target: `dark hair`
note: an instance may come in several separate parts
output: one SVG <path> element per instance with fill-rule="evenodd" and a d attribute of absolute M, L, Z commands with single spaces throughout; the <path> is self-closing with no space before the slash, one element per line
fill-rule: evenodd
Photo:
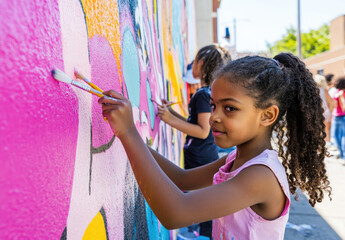
<path fill-rule="evenodd" d="M 214 78 L 213 79 L 213 74 L 217 69 L 225 64 L 229 61 L 231 61 L 231 57 L 230 52 L 226 49 L 222 47 L 217 44 L 213 44 L 204 47 L 199 50 L 195 58 L 194 64 L 197 64 L 201 59 L 203 62 L 200 70 L 201 72 L 200 76 L 201 74 L 200 80 L 204 81 L 209 87 L 212 83 Z"/>
<path fill-rule="evenodd" d="M 345 77 L 339 77 L 335 82 L 334 87 L 340 90 L 344 90 L 345 88 Z"/>
<path fill-rule="evenodd" d="M 334 74 L 328 74 L 325 76 L 327 84 L 330 84 L 332 80 L 332 79 L 334 76 Z"/>
<path fill-rule="evenodd" d="M 262 109 L 266 108 L 274 104 L 278 106 L 279 110 L 279 114 L 277 119 L 272 128 L 277 134 L 278 155 L 282 158 L 282 163 L 287 173 L 289 184 L 290 192 L 295 195 L 297 187 L 308 193 L 310 205 L 314 206 L 316 202 L 321 202 L 324 197 L 324 192 L 328 192 L 329 198 L 331 193 L 331 187 L 326 173 L 324 161 L 325 156 L 329 156 L 325 146 L 325 129 L 322 102 L 318 89 L 311 73 L 306 69 L 305 64 L 295 56 L 289 53 L 281 53 L 272 59 L 256 56 L 249 56 L 235 60 L 222 67 L 215 75 L 217 78 L 224 77 L 230 81 L 243 86 L 246 90 L 249 96 L 254 98 L 256 107 Z"/>

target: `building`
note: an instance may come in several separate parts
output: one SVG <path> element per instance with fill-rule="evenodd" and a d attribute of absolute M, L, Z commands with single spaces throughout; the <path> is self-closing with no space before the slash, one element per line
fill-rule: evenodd
<path fill-rule="evenodd" d="M 195 0 L 195 17 L 196 23 L 197 45 L 197 50 L 204 46 L 214 43 L 218 42 L 217 37 L 217 10 L 220 6 L 221 0 Z"/>
<path fill-rule="evenodd" d="M 324 75 L 330 74 L 330 73 L 334 74 L 336 78 L 340 76 L 345 75 L 345 14 L 332 20 L 330 24 L 330 50 L 319 54 L 304 60 L 305 63 L 309 69 L 314 75 L 318 73 Z"/>

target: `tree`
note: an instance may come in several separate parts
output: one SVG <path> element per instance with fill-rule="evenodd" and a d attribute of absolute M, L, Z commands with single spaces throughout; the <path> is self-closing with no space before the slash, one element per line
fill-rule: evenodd
<path fill-rule="evenodd" d="M 302 58 L 308 58 L 317 54 L 321 53 L 330 49 L 329 26 L 325 24 L 316 30 L 311 30 L 310 32 L 301 34 L 301 40 L 302 44 L 301 48 L 302 52 Z M 271 45 L 271 44 L 267 43 L 267 46 L 272 56 L 273 56 L 282 52 L 290 52 L 297 55 L 297 43 L 296 30 L 292 27 L 290 27 L 285 34 L 282 39 L 277 41 Z"/>

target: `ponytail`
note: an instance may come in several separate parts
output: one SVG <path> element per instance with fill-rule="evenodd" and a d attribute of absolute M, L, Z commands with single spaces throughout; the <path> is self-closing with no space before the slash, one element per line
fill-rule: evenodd
<path fill-rule="evenodd" d="M 292 54 L 288 53 L 282 53 L 274 57 L 281 65 L 286 81 L 290 86 L 282 100 L 289 100 L 286 105 L 286 112 L 283 119 L 276 124 L 275 129 L 278 133 L 279 154 L 283 159 L 282 163 L 287 172 L 290 188 L 292 195 L 296 192 L 297 187 L 308 193 L 310 205 L 314 206 L 316 202 L 321 202 L 324 197 L 324 191 L 327 191 L 329 196 L 331 192 L 330 184 L 325 169 L 324 158 L 329 155 L 325 146 L 325 129 L 322 102 L 318 88 L 310 72 L 306 69 L 305 64 Z M 286 124 L 286 131 L 283 130 Z"/>

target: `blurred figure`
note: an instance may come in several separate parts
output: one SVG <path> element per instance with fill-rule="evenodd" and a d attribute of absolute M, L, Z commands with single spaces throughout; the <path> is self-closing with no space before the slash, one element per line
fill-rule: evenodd
<path fill-rule="evenodd" d="M 336 102 L 336 106 L 333 111 L 334 119 L 334 131 L 336 142 L 338 149 L 340 152 L 339 158 L 344 159 L 345 147 L 345 96 L 344 92 L 345 88 L 345 77 L 341 77 L 336 80 L 336 81 L 334 85 L 337 90 L 336 94 L 334 95 L 334 99 Z"/>
<path fill-rule="evenodd" d="M 230 31 L 228 27 L 226 27 L 225 30 L 225 35 L 221 41 L 219 42 L 220 46 L 226 49 L 230 52 L 231 58 L 233 60 L 237 59 L 238 58 L 237 54 L 236 45 L 231 43 L 230 35 Z"/>
<path fill-rule="evenodd" d="M 337 90 L 334 86 L 334 74 L 328 74 L 325 76 L 328 87 L 328 92 L 331 98 L 333 99 L 335 94 L 337 91 Z M 331 120 L 330 139 L 330 146 L 327 148 L 330 150 L 337 150 L 335 136 L 334 138 L 334 134 L 333 117 L 334 119 L 333 115 Z M 334 101 L 334 106 L 335 108 L 336 104 Z M 331 112 L 332 114 L 332 109 Z"/>
<path fill-rule="evenodd" d="M 333 82 L 334 74 L 328 74 L 325 76 L 328 88 L 329 95 L 333 98 L 335 93 L 337 92 L 337 90 L 334 86 L 334 80 Z"/>
<path fill-rule="evenodd" d="M 324 76 L 317 74 L 315 76 L 314 74 L 314 79 L 320 91 L 320 95 L 323 102 L 324 115 L 325 119 L 325 128 L 326 136 L 325 141 L 330 144 L 330 132 L 332 117 L 332 111 L 334 107 L 334 101 L 328 92 L 328 87 L 326 79 Z"/>

